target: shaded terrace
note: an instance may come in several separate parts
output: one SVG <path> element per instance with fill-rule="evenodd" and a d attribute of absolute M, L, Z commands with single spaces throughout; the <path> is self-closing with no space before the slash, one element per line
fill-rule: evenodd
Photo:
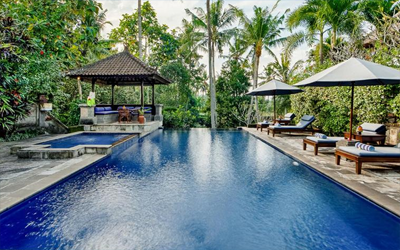
<path fill-rule="evenodd" d="M 136 110 L 142 107 L 149 113 L 151 113 L 151 120 L 154 120 L 154 116 L 157 115 L 155 100 L 155 85 L 166 85 L 172 82 L 163 77 L 156 71 L 134 56 L 125 48 L 124 51 L 78 69 L 72 70 L 66 75 L 92 84 L 92 92 L 95 92 L 95 84 L 111 86 L 111 97 L 110 104 L 100 104 L 96 105 L 97 108 L 102 107 L 110 107 L 112 108 L 103 114 L 108 115 L 114 115 L 110 121 L 110 119 L 106 119 L 109 123 L 116 122 L 115 118 L 118 113 L 118 108 L 125 106 Z M 140 87 L 140 103 L 126 104 L 115 104 L 115 86 L 136 86 Z M 151 103 L 145 103 L 144 92 L 144 87 L 151 87 L 152 96 Z M 89 120 L 81 119 L 81 124 L 96 124 L 98 119 L 93 119 L 90 122 L 90 109 L 89 112 Z M 95 109 L 94 111 L 93 118 L 97 115 Z M 81 105 L 81 117 L 82 115 L 82 109 L 85 105 Z M 158 114 L 161 115 L 161 110 Z"/>

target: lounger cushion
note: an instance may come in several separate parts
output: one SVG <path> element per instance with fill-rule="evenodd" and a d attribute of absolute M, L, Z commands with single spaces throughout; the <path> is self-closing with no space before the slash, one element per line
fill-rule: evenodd
<path fill-rule="evenodd" d="M 364 123 L 360 126 L 362 127 L 364 132 L 362 133 L 369 132 L 373 132 L 379 134 L 385 134 L 386 132 L 386 126 L 382 124 Z"/>
<path fill-rule="evenodd" d="M 293 113 L 287 113 L 284 117 L 284 119 L 288 119 L 291 120 L 295 118 L 297 116 Z"/>
<path fill-rule="evenodd" d="M 296 126 L 299 128 L 305 128 L 312 123 L 315 119 L 315 117 L 313 116 L 308 115 L 304 115 L 301 119 L 299 123 Z"/>
<path fill-rule="evenodd" d="M 307 136 L 309 137 L 305 137 L 308 139 L 318 143 L 332 143 L 334 147 L 337 141 L 338 143 L 338 141 L 343 139 L 343 137 L 329 137 L 326 139 L 319 138 L 312 136 Z"/>
<path fill-rule="evenodd" d="M 270 126 L 270 128 L 275 129 L 291 129 L 295 130 L 302 129 L 302 127 L 294 126 L 278 126 L 280 127 L 276 126 Z"/>
<path fill-rule="evenodd" d="M 110 107 L 104 107 L 104 111 L 111 111 L 113 109 Z"/>
<path fill-rule="evenodd" d="M 300 119 L 306 121 L 311 121 L 315 120 L 315 117 L 311 115 L 305 115 Z"/>
<path fill-rule="evenodd" d="M 367 151 L 363 150 L 353 147 L 346 146 L 342 146 L 338 148 L 353 155 L 368 157 L 400 157 L 400 148 L 388 147 L 375 147 L 375 151 Z"/>
<path fill-rule="evenodd" d="M 279 126 L 281 127 L 274 126 L 270 126 L 270 128 L 275 129 L 291 129 L 295 130 L 304 129 L 312 123 L 315 119 L 315 117 L 314 116 L 304 115 L 301 119 L 299 123 L 295 126 Z"/>

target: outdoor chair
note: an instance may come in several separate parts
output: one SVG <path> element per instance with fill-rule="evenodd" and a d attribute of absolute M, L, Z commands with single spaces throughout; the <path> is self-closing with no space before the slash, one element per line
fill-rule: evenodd
<path fill-rule="evenodd" d="M 310 115 L 304 115 L 300 120 L 300 121 L 297 125 L 293 126 L 280 126 L 273 125 L 275 126 L 268 126 L 267 131 L 269 136 L 270 132 L 272 133 L 273 137 L 278 133 L 287 132 L 311 132 L 313 135 L 316 131 L 313 129 L 308 127 L 315 121 L 315 117 Z"/>
<path fill-rule="evenodd" d="M 267 128 L 271 125 L 273 125 L 273 123 L 265 120 L 262 122 L 258 122 L 256 125 L 256 130 L 260 129 L 261 133 L 263 130 L 263 128 Z"/>
<path fill-rule="evenodd" d="M 400 162 L 400 148 L 396 147 L 375 147 L 375 151 L 369 151 L 363 150 L 355 147 L 345 146 L 337 148 L 335 153 L 336 159 L 336 165 L 340 165 L 341 156 L 342 157 L 355 162 L 355 169 L 357 174 L 361 174 L 362 163 L 367 162 Z"/>
<path fill-rule="evenodd" d="M 284 125 L 290 124 L 290 122 L 297 116 L 293 113 L 288 113 L 281 119 L 276 119 L 276 123 L 277 122 L 281 124 L 286 124 Z"/>
<path fill-rule="evenodd" d="M 314 155 L 318 155 L 318 149 L 321 147 L 336 147 L 336 143 L 340 140 L 343 140 L 343 137 L 328 137 L 325 139 L 313 136 L 309 136 L 304 139 L 303 140 L 303 150 L 306 150 L 307 148 L 307 144 L 313 147 L 314 147 Z"/>

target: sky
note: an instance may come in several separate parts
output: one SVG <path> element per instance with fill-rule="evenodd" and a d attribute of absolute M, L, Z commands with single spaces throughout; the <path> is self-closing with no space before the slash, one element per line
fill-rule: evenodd
<path fill-rule="evenodd" d="M 193 10 L 196 7 L 201 7 L 205 9 L 205 0 L 149 0 L 156 12 L 159 23 L 168 25 L 171 29 L 180 27 L 183 19 L 189 19 L 185 12 L 186 8 Z M 137 8 L 137 0 L 98 0 L 103 6 L 103 10 L 107 9 L 107 20 L 111 22 L 114 26 L 107 25 L 103 32 L 103 36 L 107 37 L 107 34 L 110 33 L 111 29 L 118 26 L 123 14 L 127 13 L 130 14 Z M 248 17 L 253 16 L 253 6 L 264 7 L 268 6 L 270 9 L 276 2 L 276 0 L 261 0 L 255 1 L 249 0 L 225 0 L 225 5 L 227 8 L 229 3 L 243 10 Z M 274 13 L 282 13 L 287 9 L 292 10 L 300 6 L 305 1 L 301 0 L 281 0 L 277 8 Z M 305 59 L 309 49 L 305 44 L 296 50 L 293 55 L 292 61 L 295 62 L 298 60 Z M 273 59 L 264 51 L 260 63 L 260 71 Z M 216 70 L 219 72 L 224 61 L 224 59 L 216 58 Z M 207 56 L 205 53 L 201 62 L 207 65 L 208 63 Z M 278 55 L 280 51 L 280 48 L 273 48 L 274 53 Z M 285 36 L 290 34 L 288 30 L 281 34 Z M 146 0 L 142 0 L 143 3 Z"/>

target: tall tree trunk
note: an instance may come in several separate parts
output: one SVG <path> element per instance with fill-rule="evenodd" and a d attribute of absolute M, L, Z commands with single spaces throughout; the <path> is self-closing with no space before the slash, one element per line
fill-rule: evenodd
<path fill-rule="evenodd" d="M 253 63 L 253 90 L 257 88 L 258 82 L 258 76 L 259 60 L 261 53 L 257 50 L 257 46 L 256 45 L 255 52 Z M 253 104 L 254 103 L 256 115 L 256 119 L 258 119 L 258 103 L 257 98 L 256 96 L 252 96 L 251 103 L 249 107 L 249 109 L 247 117 L 247 124 L 250 124 L 250 122 Z"/>
<path fill-rule="evenodd" d="M 214 86 L 213 90 L 214 102 L 214 106 L 215 126 L 218 127 L 218 115 L 217 111 L 216 94 L 216 85 L 215 87 L 216 79 L 215 62 L 216 53 L 215 52 L 215 44 L 216 43 L 212 42 L 212 58 L 213 76 L 213 86 Z"/>
<path fill-rule="evenodd" d="M 256 89 L 258 86 L 258 77 L 259 65 L 261 53 L 259 55 L 257 54 L 255 58 L 254 67 L 253 84 L 253 89 Z M 256 119 L 258 123 L 259 110 L 258 112 L 258 103 L 257 96 L 255 96 L 254 105 L 255 103 L 255 107 Z"/>
<path fill-rule="evenodd" d="M 214 80 L 213 71 L 213 58 L 212 43 L 211 38 L 212 40 L 211 21 L 210 4 L 210 0 L 206 0 L 207 16 L 207 20 L 208 40 L 208 46 L 209 76 L 210 93 L 211 111 L 211 128 L 214 129 L 216 128 L 216 105 L 215 88 L 213 80 Z"/>
<path fill-rule="evenodd" d="M 323 64 L 324 59 L 323 56 L 323 31 L 321 31 L 320 34 L 320 49 L 319 54 L 320 64 Z"/>
<path fill-rule="evenodd" d="M 141 0 L 138 0 L 138 37 L 139 43 L 138 47 L 139 51 L 139 57 L 142 61 L 143 58 L 142 43 L 142 23 L 141 6 Z"/>
<path fill-rule="evenodd" d="M 336 45 L 337 30 L 334 28 L 332 30 L 331 45 L 331 50 L 333 50 Z"/>

